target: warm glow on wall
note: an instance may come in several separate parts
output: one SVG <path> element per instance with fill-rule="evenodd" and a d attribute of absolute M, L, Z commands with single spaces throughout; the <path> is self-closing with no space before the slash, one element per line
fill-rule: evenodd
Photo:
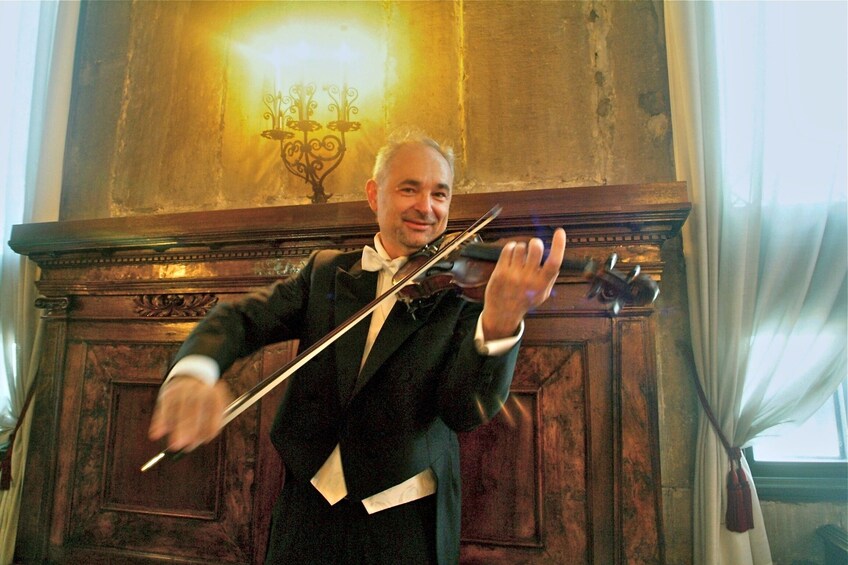
<path fill-rule="evenodd" d="M 386 59 L 385 48 L 376 31 L 368 31 L 351 24 L 322 19 L 318 22 L 305 21 L 281 24 L 268 31 L 259 31 L 255 36 L 238 42 L 237 47 L 254 74 L 272 83 L 275 90 L 284 91 L 296 84 L 314 83 L 319 88 L 327 84 L 354 84 L 363 98 L 380 93 L 384 87 L 385 77 L 384 68 Z"/>
<path fill-rule="evenodd" d="M 261 101 L 264 106 L 263 119 L 267 121 L 260 131 L 263 137 L 278 142 L 280 157 L 287 171 L 307 183 L 312 189 L 311 202 L 317 203 L 327 202 L 332 195 L 325 192 L 324 183 L 327 176 L 341 165 L 347 151 L 347 134 L 358 132 L 363 124 L 358 119 L 362 105 L 379 108 L 385 89 L 384 69 L 386 65 L 385 41 L 379 41 L 377 30 L 366 31 L 353 17 L 343 18 L 329 9 L 337 5 L 310 2 L 310 13 L 278 15 L 280 23 L 270 26 L 263 17 L 261 27 L 251 30 L 249 25 L 243 25 L 243 33 L 250 33 L 248 38 L 234 41 L 235 50 L 242 55 L 244 73 L 251 84 L 262 83 L 261 90 L 246 93 L 246 100 Z"/>

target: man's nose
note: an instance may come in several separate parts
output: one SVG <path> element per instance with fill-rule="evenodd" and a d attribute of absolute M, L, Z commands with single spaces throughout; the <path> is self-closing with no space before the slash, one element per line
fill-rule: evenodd
<path fill-rule="evenodd" d="M 415 202 L 415 209 L 418 211 L 429 215 L 432 211 L 433 207 L 433 200 L 432 196 L 429 191 L 423 190 L 418 193 L 418 197 Z"/>

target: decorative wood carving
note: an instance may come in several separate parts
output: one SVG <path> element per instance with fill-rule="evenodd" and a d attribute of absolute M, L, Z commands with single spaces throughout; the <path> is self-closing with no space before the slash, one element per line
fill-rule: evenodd
<path fill-rule="evenodd" d="M 298 270 L 313 250 L 328 247 L 351 250 L 371 241 L 377 225 L 365 201 L 344 203 L 23 225 L 13 227 L 11 246 L 41 266 L 39 307 L 45 309 L 45 343 L 38 376 L 42 387 L 33 407 L 34 415 L 18 535 L 17 558 L 21 563 L 262 563 L 272 503 L 283 481 L 281 464 L 267 437 L 281 389 L 231 423 L 220 439 L 179 461 L 158 465 L 149 473 L 139 474 L 138 467 L 161 448 L 147 441 L 146 432 L 157 390 L 172 355 L 198 319 L 216 302 L 232 300 Z M 529 317 L 511 395 L 502 412 L 485 426 L 461 437 L 464 506 L 462 560 L 463 564 L 562 563 L 589 564 L 660 563 L 664 560 L 656 405 L 654 324 L 651 307 L 627 308 L 614 319 L 602 305 L 586 298 L 587 284 L 578 274 L 560 276 L 551 299 Z M 483 235 L 487 240 L 515 235 L 548 235 L 557 225 L 567 228 L 571 260 L 618 252 L 622 271 L 634 264 L 661 282 L 661 244 L 677 233 L 689 210 L 683 183 L 585 187 L 454 196 L 450 229 L 462 229 L 498 202 L 505 211 Z M 224 377 L 235 393 L 246 390 L 294 355 L 296 344 L 283 342 L 238 363 Z"/>
<path fill-rule="evenodd" d="M 203 317 L 219 301 L 213 294 L 205 293 L 203 294 L 171 294 L 141 295 L 133 297 L 134 309 L 137 314 L 144 317 Z"/>

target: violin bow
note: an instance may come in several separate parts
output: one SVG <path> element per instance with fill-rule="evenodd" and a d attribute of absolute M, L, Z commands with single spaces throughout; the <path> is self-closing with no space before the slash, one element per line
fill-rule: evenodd
<path fill-rule="evenodd" d="M 428 270 L 491 222 L 502 212 L 501 205 L 496 205 L 419 267 L 400 280 L 385 292 L 355 313 L 339 326 L 305 350 L 299 355 L 233 401 L 225 408 L 221 429 L 279 385 L 301 367 L 346 333 L 354 326 L 376 310 L 382 303 L 395 294 L 409 282 L 420 274 Z M 182 455 L 183 451 L 170 451 L 166 449 L 157 454 L 141 467 L 141 472 L 145 472 L 167 457 L 176 457 Z"/>

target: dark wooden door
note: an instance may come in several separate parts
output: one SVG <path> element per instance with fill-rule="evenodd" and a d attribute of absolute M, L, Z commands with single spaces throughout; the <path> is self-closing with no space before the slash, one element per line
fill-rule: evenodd
<path fill-rule="evenodd" d="M 661 520 L 658 496 L 660 485 L 658 461 L 646 446 L 657 440 L 651 409 L 654 405 L 653 368 L 644 345 L 650 338 L 650 321 L 642 318 L 613 319 L 560 316 L 529 319 L 509 402 L 491 423 L 463 437 L 463 564 L 510 564 L 658 563 L 662 561 Z"/>

